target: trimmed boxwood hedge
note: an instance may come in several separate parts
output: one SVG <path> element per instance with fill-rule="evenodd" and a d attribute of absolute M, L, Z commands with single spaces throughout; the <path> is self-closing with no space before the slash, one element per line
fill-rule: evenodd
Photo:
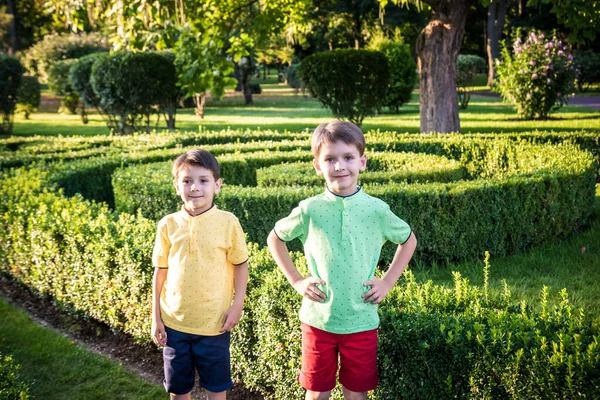
<path fill-rule="evenodd" d="M 460 180 L 455 182 L 366 184 L 365 191 L 385 201 L 396 214 L 407 220 L 420 240 L 416 256 L 426 260 L 432 259 L 446 261 L 466 259 L 479 256 L 484 248 L 496 256 L 514 253 L 553 237 L 565 237 L 587 221 L 593 209 L 594 199 L 594 163 L 591 155 L 580 151 L 573 145 L 537 145 L 498 139 L 493 142 L 480 139 L 466 139 L 453 137 L 446 139 L 424 138 L 420 141 L 408 140 L 394 142 L 394 146 L 402 150 L 406 148 L 444 154 L 457 159 L 472 180 Z M 266 237 L 276 221 L 289 213 L 301 200 L 322 190 L 312 186 L 286 187 L 254 187 L 256 168 L 283 163 L 310 157 L 306 152 L 264 152 L 258 153 L 228 154 L 220 157 L 225 185 L 215 201 L 217 205 L 237 215 L 250 240 L 264 245 Z M 145 216 L 156 220 L 179 209 L 180 201 L 173 190 L 169 161 L 158 166 L 144 165 L 127 168 L 112 175 L 116 209 L 130 214 L 139 211 Z M 383 261 L 388 263 L 393 255 L 393 246 L 387 245 L 383 252 Z M 299 243 L 291 243 L 292 249 L 301 250 Z"/>
<path fill-rule="evenodd" d="M 600 394 L 598 328 L 569 306 L 565 292 L 562 304 L 550 310 L 543 301 L 537 310 L 530 305 L 514 306 L 508 288 L 499 297 L 456 276 L 453 290 L 414 281 L 408 272 L 381 307 L 379 372 L 382 379 L 374 398 L 598 398 Z M 132 151 L 121 153 L 106 144 L 106 156 L 53 164 L 28 162 L 26 168 L 3 170 L 0 180 L 0 262 L 2 270 L 41 294 L 53 296 L 58 304 L 75 313 L 98 319 L 149 344 L 152 270 L 150 258 L 157 223 L 140 214 L 119 213 L 77 194 L 65 198 L 66 189 L 87 194 L 108 190 L 112 173 L 117 167 L 172 159 L 186 148 L 147 144 L 159 139 L 150 136 Z M 418 230 L 419 243 L 431 257 L 476 257 L 493 242 L 492 252 L 514 251 L 548 237 L 568 235 L 590 216 L 595 179 L 593 157 L 571 145 L 534 145 L 512 138 L 491 140 L 455 136 L 385 135 L 373 133 L 370 150 L 418 151 L 452 158 L 461 162 L 469 179 L 462 182 L 365 186 L 366 191 L 387 201 Z M 267 250 L 255 243 L 250 244 L 250 280 L 244 318 L 232 336 L 232 361 L 235 378 L 271 398 L 297 398 L 302 390 L 293 382 L 300 360 L 298 306 L 300 299 L 278 271 Z M 249 233 L 268 232 L 276 218 L 288 213 L 298 201 L 320 190 L 313 188 L 261 188 L 226 185 L 218 200 L 223 208 L 232 209 Z M 239 183 L 252 183 L 252 170 L 282 161 L 306 160 L 306 146 L 287 154 L 273 145 L 274 152 L 220 153 L 225 179 L 237 179 Z M 28 149 L 30 154 L 37 154 L 32 140 L 0 141 L 3 151 L 10 154 Z M 172 192 L 168 167 L 171 161 L 146 167 L 168 168 L 157 175 L 167 180 L 163 193 Z M 132 175 L 129 184 L 136 185 L 152 177 Z M 293 253 L 296 264 L 305 269 L 302 255 Z M 81 142 L 78 151 L 89 150 Z M 98 177 L 92 185 L 83 181 Z M 70 153 L 50 149 L 47 153 Z"/>
<path fill-rule="evenodd" d="M 459 180 L 464 177 L 464 168 L 456 161 L 439 156 L 414 153 L 376 153 L 370 152 L 367 157 L 367 170 L 359 175 L 359 184 L 385 184 L 399 182 L 413 183 L 420 182 L 450 182 Z M 297 162 L 280 164 L 256 170 L 256 177 L 257 185 L 261 187 L 284 186 L 324 186 L 323 178 L 315 174 L 315 169 L 311 162 Z"/>
<path fill-rule="evenodd" d="M 381 320 L 378 364 L 380 383 L 373 396 L 378 399 L 449 398 L 598 398 L 600 394 L 600 353 L 598 328 L 579 311 L 572 310 L 565 292 L 562 303 L 554 308 L 548 308 L 545 291 L 539 308 L 524 303 L 515 307 L 508 287 L 499 295 L 489 293 L 486 286 L 476 287 L 455 273 L 453 289 L 426 283 L 416 283 L 408 271 L 380 308 Z M 64 308 L 87 318 L 92 317 L 149 344 L 152 268 L 150 260 L 156 223 L 139 215 L 115 214 L 102 205 L 77 196 L 66 198 L 45 185 L 49 173 L 32 168 L 3 173 L 0 184 L 3 195 L 0 199 L 0 264 L 4 271 L 41 294 L 51 296 Z M 232 370 L 235 378 L 268 397 L 277 399 L 298 398 L 302 391 L 294 381 L 300 361 L 300 332 L 297 311 L 300 299 L 279 271 L 265 248 L 250 243 L 250 279 L 244 317 L 232 335 Z M 292 257 L 302 271 L 306 269 L 302 255 L 293 252 Z M 483 272 L 489 275 L 489 265 Z"/>

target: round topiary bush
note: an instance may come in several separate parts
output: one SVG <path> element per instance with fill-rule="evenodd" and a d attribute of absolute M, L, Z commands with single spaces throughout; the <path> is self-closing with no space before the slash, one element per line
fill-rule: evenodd
<path fill-rule="evenodd" d="M 366 50 L 339 49 L 339 50 L 317 53 L 307 57 L 303 60 L 298 71 L 300 77 L 312 95 L 324 106 L 330 110 L 336 118 L 346 119 L 360 126 L 365 116 L 374 115 L 376 110 L 384 106 L 390 77 L 390 69 L 388 60 L 384 54 L 376 51 Z"/>
<path fill-rule="evenodd" d="M 23 73 L 23 69 L 18 59 L 4 54 L 0 54 L 0 111 L 2 114 L 2 122 L 0 126 L 0 135 L 11 135 L 12 131 L 14 111 L 18 100 L 18 92 L 21 82 Z"/>

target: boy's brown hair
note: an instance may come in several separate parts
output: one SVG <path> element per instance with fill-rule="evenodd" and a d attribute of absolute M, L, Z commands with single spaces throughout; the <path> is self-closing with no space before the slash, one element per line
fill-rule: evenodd
<path fill-rule="evenodd" d="M 324 123 L 319 125 L 314 131 L 311 142 L 311 150 L 314 157 L 318 158 L 321 146 L 324 143 L 334 143 L 338 141 L 342 141 L 349 145 L 355 145 L 361 156 L 364 154 L 365 144 L 365 140 L 364 135 L 360 128 L 351 122 L 337 120 L 330 123 Z"/>
<path fill-rule="evenodd" d="M 196 166 L 205 168 L 211 171 L 215 181 L 220 179 L 220 167 L 218 162 L 212 153 L 202 149 L 194 149 L 179 156 L 174 162 L 172 170 L 173 177 L 176 181 L 179 172 L 186 166 Z"/>

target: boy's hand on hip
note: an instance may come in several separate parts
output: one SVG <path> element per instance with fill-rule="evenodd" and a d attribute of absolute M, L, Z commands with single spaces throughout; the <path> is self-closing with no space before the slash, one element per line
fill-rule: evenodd
<path fill-rule="evenodd" d="M 153 321 L 152 324 L 152 339 L 154 343 L 160 346 L 165 347 L 167 344 L 167 339 L 165 327 L 162 321 Z"/>
<path fill-rule="evenodd" d="M 241 305 L 235 302 L 224 314 L 223 319 L 223 323 L 222 327 L 221 332 L 231 331 L 240 321 L 243 308 L 243 304 Z"/>
<path fill-rule="evenodd" d="M 294 288 L 298 293 L 312 301 L 317 302 L 324 302 L 327 295 L 316 286 L 318 284 L 323 285 L 327 284 L 323 280 L 309 275 L 303 279 L 299 280 L 291 285 L 294 287 Z"/>
<path fill-rule="evenodd" d="M 389 283 L 386 281 L 375 278 L 368 281 L 363 284 L 363 285 L 371 288 L 361 296 L 363 297 L 365 303 L 379 304 L 386 296 L 393 286 L 394 285 Z"/>

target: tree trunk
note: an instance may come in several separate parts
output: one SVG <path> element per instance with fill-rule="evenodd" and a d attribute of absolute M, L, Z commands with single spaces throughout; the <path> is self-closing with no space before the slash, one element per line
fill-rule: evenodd
<path fill-rule="evenodd" d="M 491 0 L 488 9 L 487 34 L 487 39 L 486 48 L 488 59 L 488 77 L 487 86 L 491 88 L 494 84 L 495 76 L 495 62 L 494 60 L 500 57 L 500 41 L 505 22 L 507 7 L 507 0 Z"/>
<path fill-rule="evenodd" d="M 9 55 L 15 56 L 19 48 L 18 32 L 17 29 L 18 19 L 16 7 L 14 0 L 8 0 L 7 5 L 8 13 L 12 15 L 12 19 L 10 23 L 9 31 L 10 41 L 10 46 Z"/>
<path fill-rule="evenodd" d="M 420 72 L 420 131 L 424 133 L 434 132 L 447 133 L 460 131 L 460 124 L 458 112 L 458 100 L 456 88 L 456 63 L 464 34 L 467 13 L 471 4 L 471 0 L 441 1 L 424 1 L 432 7 L 432 18 L 428 25 L 422 30 L 417 40 L 418 61 Z"/>
<path fill-rule="evenodd" d="M 201 94 L 197 93 L 194 96 L 195 110 L 195 114 L 199 120 L 203 119 L 204 115 L 205 97 L 205 93 Z"/>
<path fill-rule="evenodd" d="M 245 104 L 253 104 L 252 91 L 250 84 L 250 79 L 252 71 L 252 62 L 251 57 L 248 57 L 248 61 L 244 66 L 240 68 L 241 70 L 241 81 L 242 89 L 244 96 Z"/>

